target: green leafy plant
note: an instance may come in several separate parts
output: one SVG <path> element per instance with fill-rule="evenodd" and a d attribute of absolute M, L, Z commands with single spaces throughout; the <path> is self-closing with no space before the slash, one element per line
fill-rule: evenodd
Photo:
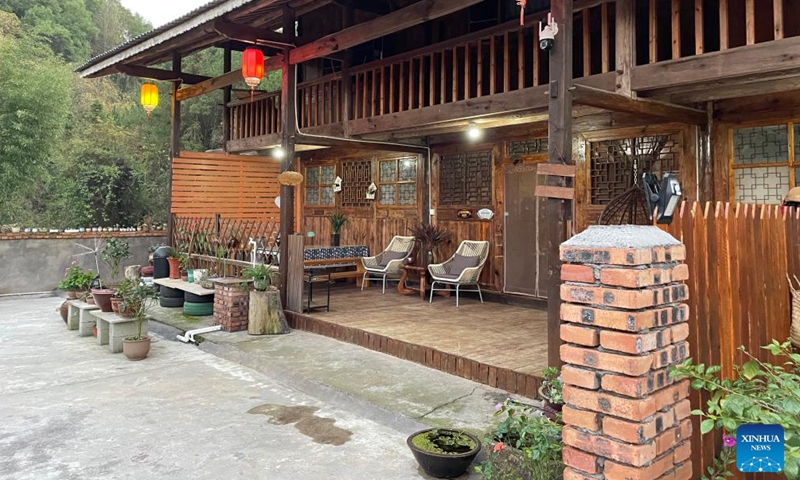
<path fill-rule="evenodd" d="M 272 282 L 273 272 L 270 265 L 261 264 L 253 266 L 247 268 L 242 272 L 245 279 L 252 279 L 253 281 L 255 290 L 264 291 L 268 289 Z"/>
<path fill-rule="evenodd" d="M 92 270 L 85 270 L 78 265 L 76 261 L 73 261 L 70 267 L 66 269 L 65 278 L 58 284 L 58 289 L 66 291 L 73 291 L 77 292 L 81 291 L 85 291 L 89 289 L 96 276 Z"/>
<path fill-rule="evenodd" d="M 189 268 L 191 264 L 191 259 L 189 254 L 185 253 L 180 253 L 178 256 L 181 271 L 187 271 Z"/>
<path fill-rule="evenodd" d="M 134 290 L 136 286 L 136 282 L 128 278 L 124 278 L 116 288 L 115 296 L 124 300 Z"/>
<path fill-rule="evenodd" d="M 413 445 L 422 450 L 428 452 L 441 455 L 455 455 L 465 453 L 472 451 L 476 448 L 477 444 L 474 440 L 464 433 L 459 431 L 446 429 L 434 429 L 428 431 L 422 432 L 416 435 L 412 438 Z"/>
<path fill-rule="evenodd" d="M 495 430 L 488 435 L 485 441 L 487 445 L 495 444 L 488 453 L 486 459 L 476 470 L 486 480 L 547 480 L 561 478 L 564 467 L 562 456 L 562 446 L 561 438 L 562 426 L 559 418 L 553 421 L 544 416 L 542 411 L 533 406 L 509 400 L 495 406 L 495 416 L 502 418 Z"/>
<path fill-rule="evenodd" d="M 703 417 L 700 428 L 702 434 L 708 434 L 715 430 L 723 430 L 723 442 L 725 446 L 713 467 L 709 467 L 704 480 L 718 480 L 730 476 L 729 468 L 735 457 L 730 451 L 735 442 L 734 433 L 739 426 L 745 424 L 778 424 L 783 426 L 785 433 L 785 465 L 783 474 L 787 478 L 797 478 L 800 473 L 800 354 L 794 353 L 789 341 L 782 343 L 775 340 L 763 348 L 778 358 L 783 364 L 773 364 L 761 361 L 742 347 L 738 348 L 750 359 L 741 366 L 734 367 L 734 379 L 724 379 L 720 377 L 721 368 L 717 366 L 694 365 L 690 359 L 672 369 L 671 376 L 677 379 L 690 378 L 692 389 L 708 391 L 711 395 L 705 410 L 693 410 L 693 414 Z"/>
<path fill-rule="evenodd" d="M 563 405 L 563 385 L 559 378 L 560 372 L 556 367 L 549 367 L 542 371 L 543 379 L 541 391 L 544 395 L 549 403 L 557 405 Z"/>
<path fill-rule="evenodd" d="M 331 224 L 332 232 L 334 234 L 339 234 L 342 227 L 346 224 L 347 220 L 346 216 L 340 212 L 329 213 L 328 218 Z"/>
<path fill-rule="evenodd" d="M 110 272 L 110 281 L 112 285 L 116 285 L 120 272 L 122 262 L 126 259 L 131 257 L 130 247 L 128 242 L 118 238 L 110 238 L 105 241 L 105 246 L 101 255 L 101 258 L 108 264 Z"/>
<path fill-rule="evenodd" d="M 128 340 L 138 341 L 143 339 L 142 328 L 147 312 L 158 300 L 160 295 L 154 286 L 148 285 L 141 281 L 133 283 L 130 289 L 126 292 L 120 305 L 121 310 L 132 310 L 134 321 L 137 328 L 137 334 L 126 339 Z"/>
<path fill-rule="evenodd" d="M 438 226 L 420 223 L 409 229 L 412 234 L 415 238 L 422 246 L 427 251 L 432 250 L 439 245 L 448 241 L 451 239 L 451 234 Z"/>

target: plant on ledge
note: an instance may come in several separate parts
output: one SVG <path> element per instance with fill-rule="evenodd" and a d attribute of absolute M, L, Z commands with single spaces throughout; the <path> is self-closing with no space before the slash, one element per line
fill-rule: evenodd
<path fill-rule="evenodd" d="M 790 342 L 780 343 L 775 340 L 763 348 L 780 359 L 781 366 L 760 361 L 742 347 L 738 348 L 750 359 L 741 366 L 734 366 L 734 379 L 721 379 L 719 366 L 693 365 L 690 359 L 672 369 L 671 376 L 677 379 L 690 378 L 692 388 L 709 392 L 712 397 L 708 400 L 706 410 L 693 410 L 693 414 L 703 417 L 700 428 L 702 434 L 708 434 L 715 430 L 723 430 L 723 448 L 713 467 L 709 467 L 707 475 L 700 477 L 705 480 L 718 480 L 732 476 L 729 467 L 735 460 L 735 433 L 738 427 L 745 424 L 775 424 L 783 426 L 785 434 L 785 462 L 783 474 L 786 478 L 797 478 L 800 474 L 800 355 L 793 352 Z"/>
<path fill-rule="evenodd" d="M 254 289 L 260 291 L 266 291 L 272 285 L 272 277 L 274 273 L 269 265 L 261 264 L 245 268 L 243 272 L 243 277 L 246 279 L 253 279 Z"/>
<path fill-rule="evenodd" d="M 346 224 L 347 220 L 346 216 L 340 212 L 329 213 L 328 218 L 331 224 L 332 233 L 331 244 L 333 246 L 339 246 L 340 240 L 340 234 L 342 227 Z"/>
<path fill-rule="evenodd" d="M 91 285 L 95 278 L 95 273 L 91 270 L 85 270 L 77 264 L 77 262 L 73 260 L 70 267 L 66 270 L 64 279 L 59 284 L 57 288 L 70 293 L 70 297 L 74 297 L 75 293 L 87 291 L 90 289 Z"/>
<path fill-rule="evenodd" d="M 562 446 L 561 438 L 562 426 L 558 417 L 555 421 L 544 416 L 542 411 L 533 406 L 509 400 L 495 406 L 496 411 L 495 415 L 503 419 L 484 442 L 487 448 L 485 462 L 475 469 L 486 480 L 547 480 L 561 478 L 564 467 L 562 456 Z"/>

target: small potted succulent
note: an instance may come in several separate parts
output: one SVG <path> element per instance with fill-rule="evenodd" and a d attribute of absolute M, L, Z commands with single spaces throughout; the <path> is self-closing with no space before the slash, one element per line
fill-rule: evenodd
<path fill-rule="evenodd" d="M 407 437 L 407 444 L 420 466 L 426 474 L 438 478 L 454 478 L 463 475 L 467 470 L 481 449 L 481 442 L 476 436 L 460 430 L 440 428 L 433 428 L 417 432 Z"/>
<path fill-rule="evenodd" d="M 332 233 L 331 240 L 331 246 L 336 247 L 340 245 L 340 235 L 342 227 L 346 224 L 347 220 L 346 216 L 340 212 L 335 212 L 328 215 L 328 218 L 331 224 Z"/>
<path fill-rule="evenodd" d="M 151 340 L 147 333 L 142 331 L 142 329 L 148 309 L 158 301 L 159 295 L 158 291 L 152 286 L 139 281 L 126 293 L 121 306 L 122 311 L 131 311 L 137 330 L 136 334 L 123 339 L 123 354 L 130 360 L 138 361 L 146 358 L 149 352 Z"/>
<path fill-rule="evenodd" d="M 246 268 L 243 272 L 243 277 L 246 279 L 252 279 L 254 289 L 258 291 L 265 291 L 271 287 L 273 272 L 269 265 L 259 264 Z"/>
<path fill-rule="evenodd" d="M 561 373 L 556 367 L 549 367 L 542 371 L 543 381 L 538 393 L 540 398 L 544 403 L 545 412 L 548 417 L 552 419 L 561 411 L 564 403 L 562 390 L 563 385 L 559 377 Z"/>

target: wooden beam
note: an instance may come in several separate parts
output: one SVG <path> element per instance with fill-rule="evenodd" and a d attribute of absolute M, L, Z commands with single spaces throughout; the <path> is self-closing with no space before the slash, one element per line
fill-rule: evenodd
<path fill-rule="evenodd" d="M 289 56 L 289 63 L 293 65 L 316 58 L 323 57 L 338 51 L 342 51 L 367 42 L 458 11 L 480 2 L 482 0 L 422 0 L 409 6 L 366 22 L 342 30 L 292 50 Z"/>
<path fill-rule="evenodd" d="M 800 68 L 800 37 L 793 37 L 777 42 L 769 42 L 691 57 L 639 66 L 633 70 L 632 89 L 639 92 L 722 80 L 756 74 L 776 73 Z"/>
<path fill-rule="evenodd" d="M 783 0 L 773 0 L 773 12 L 774 34 L 774 40 L 782 40 L 785 34 L 784 29 L 783 2 Z"/>
<path fill-rule="evenodd" d="M 785 92 L 800 89 L 800 70 L 790 75 L 756 75 L 743 79 L 725 80 L 708 84 L 701 87 L 689 89 L 685 87 L 678 87 L 672 92 L 663 94 L 659 92 L 658 98 L 677 104 L 687 104 L 721 100 L 752 96 L 756 94 L 760 96 L 775 93 Z"/>
<path fill-rule="evenodd" d="M 367 149 L 408 153 L 427 154 L 427 148 L 416 145 L 408 145 L 397 143 L 378 142 L 374 141 L 346 138 L 322 137 L 298 133 L 296 136 L 296 145 L 302 145 L 328 147 L 336 147 L 348 149 Z"/>
<path fill-rule="evenodd" d="M 385 15 L 391 12 L 390 5 L 374 0 L 333 0 L 333 3 L 337 4 L 345 9 L 349 8 L 379 15 Z"/>
<path fill-rule="evenodd" d="M 287 47 L 293 45 L 288 40 L 287 35 L 265 29 L 253 27 L 246 25 L 235 24 L 222 19 L 219 19 L 214 22 L 214 30 L 221 35 L 232 40 L 258 45 L 264 45 L 276 47 Z"/>
<path fill-rule="evenodd" d="M 573 75 L 573 0 L 564 0 L 551 3 L 551 12 L 553 17 L 559 24 L 560 37 L 550 54 L 549 114 L 548 123 L 548 163 L 560 165 L 573 165 L 572 152 L 572 95 L 571 90 Z M 548 259 L 547 282 L 548 308 L 548 365 L 559 368 L 561 364 L 560 355 L 560 327 L 561 321 L 560 310 L 561 262 L 559 258 L 560 245 L 570 236 L 567 226 L 571 219 L 572 202 L 561 199 L 546 199 L 545 210 L 545 224 L 543 230 L 546 234 L 546 254 Z M 548 177 L 547 187 L 567 188 L 565 177 Z"/>
<path fill-rule="evenodd" d="M 616 4 L 615 47 L 615 65 L 617 77 L 616 86 L 616 92 L 629 97 L 632 96 L 631 83 L 631 72 L 634 65 L 636 65 L 636 53 L 635 30 L 636 21 L 635 0 L 618 0 Z"/>
<path fill-rule="evenodd" d="M 209 77 L 182 72 L 178 73 L 173 71 L 135 65 L 117 65 L 116 70 L 123 74 L 135 77 L 164 81 L 173 81 L 182 82 L 188 84 L 195 84 L 200 83 L 209 79 Z"/>
<path fill-rule="evenodd" d="M 168 241 L 170 245 L 174 237 L 174 224 L 172 216 L 172 182 L 174 166 L 174 158 L 180 155 L 181 149 L 181 106 L 180 102 L 177 98 L 179 83 L 173 82 L 172 87 L 170 118 L 170 164 L 169 187 L 169 199 L 167 211 L 168 217 Z M 172 56 L 172 70 L 175 75 L 180 75 L 182 68 L 182 59 L 180 53 L 176 51 Z"/>
<path fill-rule="evenodd" d="M 212 91 L 230 86 L 243 80 L 241 69 L 226 73 L 221 76 L 210 79 L 189 87 L 181 88 L 178 92 L 178 100 L 181 101 L 208 93 Z M 265 74 L 283 68 L 283 56 L 277 56 L 271 57 L 265 60 Z"/>
<path fill-rule="evenodd" d="M 653 117 L 667 119 L 686 124 L 697 125 L 707 125 L 707 115 L 705 111 L 647 99 L 628 97 L 620 94 L 581 85 L 574 85 L 573 99 L 575 103 L 604 109 L 616 112 L 636 114 Z"/>

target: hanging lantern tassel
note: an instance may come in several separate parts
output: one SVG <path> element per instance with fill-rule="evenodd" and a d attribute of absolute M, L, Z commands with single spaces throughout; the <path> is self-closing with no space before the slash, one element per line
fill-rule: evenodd
<path fill-rule="evenodd" d="M 152 111 L 159 105 L 159 95 L 157 86 L 150 83 L 146 83 L 141 86 L 140 100 L 141 104 L 147 113 L 148 120 Z"/>
<path fill-rule="evenodd" d="M 527 0 L 517 0 L 517 4 L 520 5 L 521 9 L 520 14 L 520 22 L 521 26 L 524 26 L 524 22 L 525 8 Z"/>
<path fill-rule="evenodd" d="M 253 101 L 255 88 L 260 84 L 264 76 L 264 56 L 261 50 L 253 48 L 248 48 L 243 52 L 242 61 L 242 73 L 245 83 L 251 87 L 251 102 Z"/>

